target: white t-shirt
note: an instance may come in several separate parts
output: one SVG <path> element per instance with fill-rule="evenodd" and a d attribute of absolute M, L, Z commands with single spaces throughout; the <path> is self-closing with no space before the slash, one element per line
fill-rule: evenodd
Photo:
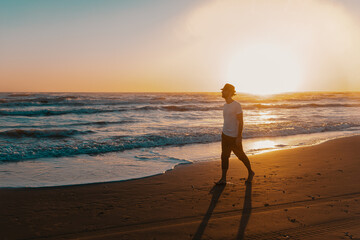
<path fill-rule="evenodd" d="M 223 129 L 223 133 L 228 136 L 235 137 L 239 136 L 238 135 L 238 130 L 239 122 L 236 115 L 242 113 L 242 108 L 240 104 L 236 101 L 235 100 L 229 104 L 225 103 L 224 105 L 223 112 L 224 122 Z"/>

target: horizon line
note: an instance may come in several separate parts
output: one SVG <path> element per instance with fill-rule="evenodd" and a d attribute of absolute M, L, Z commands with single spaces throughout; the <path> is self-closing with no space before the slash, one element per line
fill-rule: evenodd
<path fill-rule="evenodd" d="M 221 93 L 221 92 L 220 88 L 219 91 L 151 91 L 147 92 L 143 91 L 0 91 L 0 93 L 150 93 L 148 94 L 155 93 Z M 259 95 L 275 95 L 282 94 L 301 93 L 313 93 L 311 92 L 318 93 L 345 93 L 343 92 L 350 93 L 360 93 L 360 91 L 345 90 L 343 91 L 336 91 L 314 90 L 310 90 L 308 91 L 296 91 L 282 92 L 270 94 L 258 94 L 243 92 L 236 92 L 236 94 L 240 94 Z"/>

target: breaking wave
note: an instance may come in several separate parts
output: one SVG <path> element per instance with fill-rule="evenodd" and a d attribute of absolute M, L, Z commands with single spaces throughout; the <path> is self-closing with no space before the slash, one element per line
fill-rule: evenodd
<path fill-rule="evenodd" d="M 0 133 L 0 137 L 17 138 L 21 138 L 25 137 L 32 138 L 64 138 L 80 134 L 87 134 L 92 133 L 94 132 L 89 130 L 87 131 L 70 130 L 64 129 L 59 129 L 43 130 L 31 129 L 27 130 L 21 129 L 12 129 L 14 130 L 9 130 L 1 132 Z"/>

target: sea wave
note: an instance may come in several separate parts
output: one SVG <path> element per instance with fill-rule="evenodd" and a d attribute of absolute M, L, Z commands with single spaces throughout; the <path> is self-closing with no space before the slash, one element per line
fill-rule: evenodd
<path fill-rule="evenodd" d="M 196 111 L 205 111 L 218 110 L 222 110 L 222 105 L 212 106 L 208 107 L 203 105 L 167 105 L 165 106 L 145 106 L 136 108 L 135 110 L 147 111 L 148 110 L 156 110 L 169 111 L 169 112 L 173 111 L 177 112 Z"/>
<path fill-rule="evenodd" d="M 26 97 L 31 96 L 36 94 L 34 93 L 23 93 L 19 92 L 21 93 L 10 93 L 6 95 L 9 97 Z"/>
<path fill-rule="evenodd" d="M 0 110 L 0 116 L 26 116 L 30 117 L 47 116 L 61 115 L 70 114 L 75 114 L 79 115 L 84 114 L 95 114 L 102 113 L 121 112 L 128 111 L 126 112 L 137 111 L 163 111 L 174 112 L 207 111 L 221 111 L 224 105 L 206 105 L 200 104 L 198 105 L 176 105 L 154 106 L 148 105 L 140 107 L 131 108 L 127 107 L 119 108 L 110 108 L 106 109 L 96 108 L 85 108 L 57 110 L 46 109 L 34 110 L 11 110 L 13 109 Z M 340 107 L 345 108 L 356 107 L 360 107 L 360 103 L 338 104 L 322 104 L 312 103 L 310 104 L 242 104 L 243 109 L 248 110 L 271 109 L 289 109 L 312 108 L 338 108 Z"/>
<path fill-rule="evenodd" d="M 190 96 L 172 95 L 165 94 L 162 96 L 158 96 L 158 94 L 150 94 L 145 96 L 137 94 L 117 94 L 119 95 L 96 94 L 63 95 L 28 94 L 25 94 L 2 96 L 0 95 L 0 106 L 3 107 L 48 106 L 94 106 L 103 105 L 114 106 L 118 105 L 122 106 L 127 105 L 138 105 L 153 104 L 160 105 L 170 103 L 174 104 L 189 103 L 208 103 L 216 101 L 221 101 L 221 99 L 206 98 L 206 95 L 188 95 Z"/>
<path fill-rule="evenodd" d="M 63 115 L 68 114 L 75 114 L 79 115 L 84 114 L 92 114 L 103 113 L 114 112 L 125 111 L 125 109 L 100 109 L 86 108 L 82 108 L 80 109 L 59 110 L 40 109 L 42 110 L 0 110 L 0 116 L 26 116 L 30 117 L 47 116 Z"/>
<path fill-rule="evenodd" d="M 122 120 L 120 121 L 102 121 L 86 122 L 78 123 L 68 124 L 65 126 L 95 126 L 93 125 L 101 126 L 112 125 L 125 124 L 137 122 L 134 120 Z"/>
<path fill-rule="evenodd" d="M 269 137 L 275 137 L 288 136 L 302 134 L 307 134 L 324 132 L 341 131 L 347 131 L 360 130 L 360 125 L 355 123 L 344 122 L 340 123 L 320 123 L 311 125 L 306 123 L 307 122 L 299 123 L 286 122 L 284 123 L 276 123 L 270 124 L 266 123 L 262 124 L 257 124 L 249 125 L 245 126 L 246 129 L 243 134 L 244 138 Z"/>
<path fill-rule="evenodd" d="M 243 109 L 249 110 L 266 109 L 287 109 L 310 108 L 329 108 L 342 107 L 346 108 L 351 107 L 360 107 L 360 103 L 339 104 L 335 103 L 317 104 L 319 103 L 303 104 L 262 104 L 258 103 L 254 104 L 244 103 L 242 105 Z M 153 110 L 172 111 L 178 112 L 195 111 L 218 111 L 223 109 L 223 104 L 209 105 L 200 104 L 198 105 L 177 105 L 155 106 L 149 106 L 151 105 L 136 108 L 135 110 L 149 111 Z"/>
<path fill-rule="evenodd" d="M 104 153 L 128 150 L 136 148 L 147 148 L 174 145 L 181 145 L 195 143 L 214 142 L 220 139 L 219 134 L 179 134 L 175 135 L 173 134 L 162 136 L 164 135 L 153 135 L 148 134 L 140 136 L 134 137 L 123 136 L 113 137 L 112 139 L 105 141 L 87 141 L 68 143 L 64 144 L 56 143 L 50 146 L 45 146 L 40 143 L 31 146 L 25 145 L 10 145 L 0 150 L 0 162 L 13 162 L 33 159 L 53 157 L 73 156 L 83 154 L 100 154 Z"/>
<path fill-rule="evenodd" d="M 220 141 L 221 128 L 216 127 L 210 128 L 206 127 L 188 128 L 178 129 L 173 132 L 168 131 L 160 134 L 146 134 L 135 136 L 114 136 L 101 139 L 95 139 L 89 140 L 70 138 L 66 141 L 56 141 L 45 144 L 40 141 L 31 145 L 15 144 L 0 148 L 0 161 L 5 162 L 21 161 L 31 159 L 54 157 L 70 156 L 84 154 L 100 154 L 104 153 L 122 151 L 138 148 L 148 148 L 170 146 L 178 146 L 197 143 L 207 143 Z M 273 124 L 268 124 L 267 127 L 254 125 L 246 126 L 243 135 L 245 139 L 250 138 L 265 137 L 288 136 L 293 135 L 337 131 L 349 131 L 360 130 L 360 125 L 347 122 L 334 124 L 318 124 L 313 126 L 284 124 L 285 125 Z M 47 131 L 41 131 L 37 130 L 25 131 L 11 130 L 1 133 L 7 136 L 18 137 L 35 137 L 39 139 L 44 138 L 58 138 L 71 136 L 77 134 L 92 133 L 87 131 L 83 132 L 71 130 Z"/>
<path fill-rule="evenodd" d="M 80 122 L 65 124 L 60 124 L 54 125 L 50 124 L 44 125 L 45 124 L 35 125 L 24 125 L 4 126 L 0 126 L 0 129 L 19 128 L 17 129 L 42 128 L 51 128 L 62 127 L 81 126 L 98 126 L 96 127 L 105 126 L 103 127 L 110 125 L 119 125 L 132 123 L 136 123 L 138 121 L 132 120 L 121 120 L 119 121 L 96 121 L 84 122 Z"/>
<path fill-rule="evenodd" d="M 224 103 L 219 94 L 201 93 L 203 94 L 173 94 L 169 93 L 159 94 L 99 94 L 61 94 L 11 93 L 7 95 L 0 94 L 0 115 L 7 116 L 47 116 L 69 114 L 87 114 L 107 112 L 126 111 L 161 111 L 178 112 L 201 111 L 214 111 L 221 110 Z M 252 110 L 271 109 L 289 109 L 312 108 L 339 108 L 360 107 L 360 93 L 304 93 L 282 94 L 266 97 L 254 96 L 240 93 L 234 98 L 241 103 L 244 109 Z M 41 110 L 27 110 L 27 107 L 41 107 Z M 55 107 L 60 107 L 66 110 L 50 110 Z M 21 111 L 17 110 L 21 107 Z"/>
<path fill-rule="evenodd" d="M 243 105 L 244 110 L 245 109 L 266 109 L 270 108 L 277 109 L 288 109 L 307 108 L 324 108 L 343 107 L 360 107 L 360 103 L 348 103 L 350 104 L 343 103 L 345 104 L 337 103 L 327 103 L 321 104 L 315 103 L 311 103 L 309 104 L 249 104 Z"/>
<path fill-rule="evenodd" d="M 45 130 L 31 129 L 27 130 L 21 129 L 12 129 L 14 130 L 9 130 L 0 132 L 0 137 L 15 138 L 25 138 L 23 137 L 32 138 L 64 138 L 69 137 L 74 135 L 85 134 L 93 133 L 93 131 L 87 130 L 88 131 L 83 131 L 64 129 L 55 129 Z"/>
<path fill-rule="evenodd" d="M 33 106 L 42 105 L 46 106 L 55 105 L 95 105 L 102 104 L 106 105 L 149 104 L 182 104 L 211 103 L 222 102 L 223 100 L 220 93 L 150 93 L 146 94 L 142 93 L 115 93 L 111 94 L 101 93 L 75 93 L 71 94 L 67 93 L 7 93 L 0 94 L 0 106 Z M 290 103 L 332 101 L 332 102 L 353 101 L 360 101 L 360 96 L 359 92 L 327 93 L 320 93 L 306 92 L 304 93 L 290 93 L 267 96 L 259 96 L 241 93 L 236 94 L 234 99 L 244 103 L 280 103 L 285 101 Z"/>

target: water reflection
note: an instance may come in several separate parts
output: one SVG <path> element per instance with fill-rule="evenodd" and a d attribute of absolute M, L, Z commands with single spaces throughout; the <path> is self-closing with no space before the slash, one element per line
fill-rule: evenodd
<path fill-rule="evenodd" d="M 260 140 L 252 142 L 249 146 L 249 148 L 255 150 L 264 149 L 268 149 L 275 148 L 275 144 L 276 145 L 278 144 L 274 141 L 270 140 Z"/>

